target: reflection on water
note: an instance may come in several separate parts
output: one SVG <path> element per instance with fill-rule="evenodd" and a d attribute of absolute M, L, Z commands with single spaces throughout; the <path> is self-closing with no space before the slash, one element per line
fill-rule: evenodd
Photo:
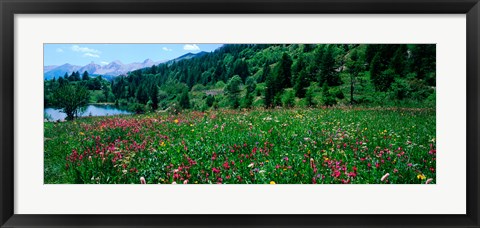
<path fill-rule="evenodd" d="M 110 105 L 89 105 L 82 109 L 82 110 L 79 114 L 79 116 L 107 116 L 112 115 L 131 114 L 130 112 L 123 110 L 117 108 L 117 107 Z M 66 114 L 60 111 L 62 109 L 46 108 L 44 110 L 45 119 L 47 119 L 51 121 L 63 120 L 66 118 Z"/>

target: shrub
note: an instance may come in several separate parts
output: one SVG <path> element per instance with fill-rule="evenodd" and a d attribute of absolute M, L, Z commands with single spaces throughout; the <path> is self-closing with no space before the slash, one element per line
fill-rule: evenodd
<path fill-rule="evenodd" d="M 332 89 L 332 92 L 333 96 L 334 96 L 339 99 L 343 99 L 345 98 L 344 94 L 339 87 L 334 87 L 336 88 Z"/>
<path fill-rule="evenodd" d="M 205 90 L 205 86 L 204 86 L 201 84 L 196 84 L 192 87 L 191 91 L 201 91 Z"/>
<path fill-rule="evenodd" d="M 397 78 L 391 87 L 391 91 L 394 99 L 403 100 L 410 96 L 411 90 L 409 83 L 408 84 L 407 80 L 401 78 Z"/>
<path fill-rule="evenodd" d="M 295 102 L 295 98 L 294 91 L 290 90 L 291 91 L 286 91 L 282 97 L 282 103 L 284 107 L 293 107 Z"/>
<path fill-rule="evenodd" d="M 327 84 L 326 81 L 323 85 L 322 90 L 322 99 L 323 105 L 328 106 L 332 106 L 336 104 L 337 102 L 334 95 L 331 93 L 330 89 Z"/>
<path fill-rule="evenodd" d="M 212 107 L 212 106 L 215 101 L 215 97 L 211 95 L 208 95 L 206 98 L 205 104 L 206 102 L 207 107 Z"/>
<path fill-rule="evenodd" d="M 141 104 L 137 103 L 131 103 L 128 108 L 128 110 L 137 114 L 140 114 L 145 112 L 145 106 Z"/>
<path fill-rule="evenodd" d="M 313 106 L 315 105 L 314 96 L 313 98 L 314 87 L 316 87 L 311 85 L 307 90 L 305 96 L 305 105 L 308 106 Z"/>

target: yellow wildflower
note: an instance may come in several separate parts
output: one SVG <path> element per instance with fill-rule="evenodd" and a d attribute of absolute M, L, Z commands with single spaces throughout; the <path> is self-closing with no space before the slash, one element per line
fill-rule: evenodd
<path fill-rule="evenodd" d="M 417 177 L 417 179 L 421 179 L 422 180 L 426 179 L 426 176 L 423 174 L 418 174 Z"/>
<path fill-rule="evenodd" d="M 277 184 L 273 181 L 270 181 L 270 184 Z"/>
<path fill-rule="evenodd" d="M 160 144 L 160 146 L 164 147 L 165 146 L 166 146 L 165 142 L 163 140 Z"/>
<path fill-rule="evenodd" d="M 78 133 L 81 135 L 86 135 L 82 132 Z"/>
<path fill-rule="evenodd" d="M 177 123 L 180 121 L 177 119 L 175 119 L 174 122 Z"/>

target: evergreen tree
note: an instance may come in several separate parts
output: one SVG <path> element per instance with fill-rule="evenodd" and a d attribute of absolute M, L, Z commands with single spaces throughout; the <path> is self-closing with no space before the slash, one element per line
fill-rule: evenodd
<path fill-rule="evenodd" d="M 270 75 L 270 67 L 268 63 L 266 62 L 263 66 L 262 74 L 260 76 L 257 80 L 258 84 L 259 83 L 265 82 L 266 78 Z"/>
<path fill-rule="evenodd" d="M 373 44 L 369 44 L 371 45 L 367 45 L 365 53 L 365 62 L 369 65 L 370 65 L 372 61 L 376 54 L 378 54 L 379 50 L 379 45 Z"/>
<path fill-rule="evenodd" d="M 396 75 L 394 70 L 389 68 L 381 73 L 376 79 L 376 83 L 375 85 L 377 90 L 380 91 L 385 92 L 389 89 L 391 85 L 398 76 Z"/>
<path fill-rule="evenodd" d="M 311 106 L 315 105 L 315 103 L 313 97 L 313 91 L 314 87 L 311 85 L 310 85 L 306 92 L 305 97 L 306 105 L 310 107 Z"/>
<path fill-rule="evenodd" d="M 75 81 L 75 72 L 73 72 L 69 75 L 71 76 L 68 76 L 68 81 L 72 81 L 70 82 Z"/>
<path fill-rule="evenodd" d="M 306 63 L 303 55 L 301 55 L 297 58 L 299 59 L 292 65 L 292 85 L 294 85 L 296 81 L 301 70 L 305 70 L 306 66 Z"/>
<path fill-rule="evenodd" d="M 307 87 L 309 83 L 305 69 L 304 69 L 300 71 L 297 76 L 296 79 L 294 86 L 295 96 L 301 98 L 305 97 L 306 91 L 305 87 Z"/>
<path fill-rule="evenodd" d="M 355 102 L 354 97 L 354 92 L 357 75 L 364 70 L 364 65 L 359 56 L 358 52 L 354 49 L 350 54 L 350 58 L 348 62 L 347 61 L 348 72 L 350 76 L 350 103 L 352 106 Z"/>
<path fill-rule="evenodd" d="M 287 53 L 283 53 L 281 61 L 277 64 L 277 68 L 276 73 L 278 85 L 280 86 L 278 90 L 276 91 L 280 91 L 281 89 L 291 87 L 291 83 L 292 79 L 291 71 L 292 61 L 290 57 Z"/>
<path fill-rule="evenodd" d="M 252 77 L 247 77 L 245 85 L 246 85 L 246 88 L 248 92 L 252 93 L 256 88 L 256 83 L 254 78 Z"/>
<path fill-rule="evenodd" d="M 136 98 L 138 102 L 142 104 L 146 104 L 149 99 L 147 89 L 146 89 L 145 85 L 138 87 L 136 93 Z"/>
<path fill-rule="evenodd" d="M 264 103 L 266 108 L 270 108 L 273 107 L 274 100 L 275 94 L 275 82 L 272 75 L 268 75 L 266 79 L 265 96 L 265 101 Z"/>
<path fill-rule="evenodd" d="M 319 81 L 322 85 L 325 82 L 327 82 L 328 86 L 336 86 L 341 84 L 339 73 L 337 70 L 336 61 L 334 55 L 334 45 L 328 45 L 328 46 L 324 55 L 323 56 L 322 62 L 320 67 L 321 69 L 321 77 Z"/>
<path fill-rule="evenodd" d="M 390 63 L 390 68 L 392 68 L 398 76 L 399 75 L 404 75 L 407 69 L 406 57 L 407 54 L 406 49 L 406 45 L 400 45 L 395 52 L 393 57 Z"/>
<path fill-rule="evenodd" d="M 418 79 L 426 79 L 427 75 L 436 72 L 436 44 L 421 44 L 413 46 L 415 47 L 412 50 L 412 58 L 411 71 L 417 74 Z"/>
<path fill-rule="evenodd" d="M 380 75 L 382 71 L 381 72 L 382 67 L 380 54 L 378 52 L 373 58 L 370 64 L 370 77 L 372 82 L 377 90 L 379 90 L 380 87 L 381 75 Z"/>
<path fill-rule="evenodd" d="M 324 105 L 327 106 L 332 106 L 336 104 L 337 102 L 334 95 L 330 92 L 330 89 L 327 82 L 325 82 L 322 87 L 322 100 Z"/>
<path fill-rule="evenodd" d="M 292 84 L 294 88 L 295 94 L 298 98 L 303 98 L 305 94 L 305 87 L 308 86 L 309 80 L 309 79 L 308 75 L 306 71 L 307 66 L 305 61 L 303 55 L 300 55 L 298 59 L 292 67 L 292 73 L 293 75 L 292 80 Z"/>
<path fill-rule="evenodd" d="M 233 74 L 235 75 L 239 75 L 243 82 L 245 82 L 246 79 L 249 75 L 247 63 L 242 59 L 239 59 L 234 62 L 234 67 Z"/>
<path fill-rule="evenodd" d="M 82 76 L 82 80 L 84 81 L 88 81 L 90 79 L 89 75 L 87 71 L 84 71 L 84 72 Z"/>
<path fill-rule="evenodd" d="M 185 109 L 189 109 L 190 107 L 190 100 L 188 92 L 188 89 L 183 89 L 183 90 L 179 97 L 178 101 L 181 108 Z"/>
<path fill-rule="evenodd" d="M 73 77 L 73 81 L 80 81 L 81 80 L 80 75 L 80 74 L 77 70 L 74 74 L 73 72 L 74 79 Z"/>
<path fill-rule="evenodd" d="M 314 59 L 307 67 L 309 73 L 310 71 L 310 79 L 320 81 L 321 79 L 321 66 L 325 53 L 326 46 L 324 45 L 318 45 L 314 52 Z"/>
<path fill-rule="evenodd" d="M 254 96 L 253 98 L 252 92 L 250 92 L 247 88 L 246 95 L 244 98 L 242 106 L 244 108 L 251 108 L 251 107 L 253 103 L 253 100 Z"/>
<path fill-rule="evenodd" d="M 150 89 L 150 99 L 152 102 L 152 109 L 155 110 L 158 108 L 158 101 L 159 103 L 158 96 L 158 89 L 156 85 L 154 84 L 153 84 Z"/>
<path fill-rule="evenodd" d="M 157 74 L 157 67 L 158 66 L 154 65 L 150 68 L 150 73 L 153 74 Z"/>
<path fill-rule="evenodd" d="M 107 86 L 104 86 L 102 89 L 103 94 L 104 96 L 105 102 L 108 102 L 110 99 L 111 88 Z"/>
<path fill-rule="evenodd" d="M 220 62 L 219 61 L 215 69 L 214 74 L 214 80 L 217 81 L 223 80 L 225 72 L 226 71 L 224 65 Z"/>
<path fill-rule="evenodd" d="M 240 87 L 242 83 L 242 79 L 237 75 L 235 75 L 229 80 L 225 88 L 225 92 L 226 92 L 230 100 L 231 106 L 234 108 L 238 108 L 240 104 L 239 99 Z"/>
<path fill-rule="evenodd" d="M 58 82 L 59 86 L 63 86 L 65 83 L 65 81 L 63 77 L 59 77 Z"/>

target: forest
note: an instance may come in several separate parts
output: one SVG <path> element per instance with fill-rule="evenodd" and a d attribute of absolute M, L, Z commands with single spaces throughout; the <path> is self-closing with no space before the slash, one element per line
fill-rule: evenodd
<path fill-rule="evenodd" d="M 107 81 L 98 76 L 92 77 L 86 72 L 75 72 L 45 82 L 45 106 L 65 108 L 61 101 L 75 90 L 78 101 L 69 103 L 81 105 L 98 102 L 113 103 L 118 106 L 136 113 L 142 113 L 160 110 L 172 109 L 177 110 L 188 109 L 204 111 L 209 109 L 226 108 L 230 109 L 263 107 L 267 108 L 284 107 L 338 106 L 353 105 L 359 106 L 418 107 L 435 107 L 435 92 L 436 46 L 432 44 L 275 44 L 226 44 L 213 52 L 178 61 L 174 60 L 147 68 L 140 69 Z"/>

